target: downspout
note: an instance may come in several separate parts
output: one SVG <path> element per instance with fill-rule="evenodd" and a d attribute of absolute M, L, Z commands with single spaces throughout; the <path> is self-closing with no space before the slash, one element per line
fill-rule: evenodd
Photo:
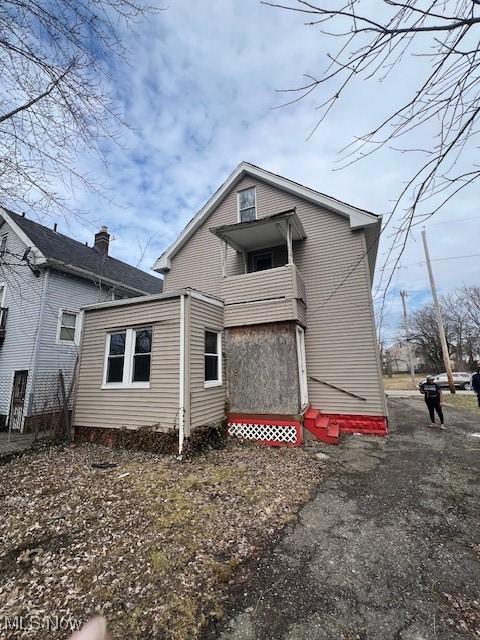
<path fill-rule="evenodd" d="M 179 409 L 178 413 L 179 417 L 179 437 L 178 452 L 179 456 L 182 456 L 185 436 L 185 298 L 185 294 L 180 294 L 180 334 L 179 357 Z"/>
<path fill-rule="evenodd" d="M 191 308 L 190 301 L 191 297 L 189 292 L 180 295 L 180 320 L 179 387 L 179 413 L 179 457 L 182 457 L 185 439 L 190 435 L 190 324 L 191 326 L 190 317 Z"/>

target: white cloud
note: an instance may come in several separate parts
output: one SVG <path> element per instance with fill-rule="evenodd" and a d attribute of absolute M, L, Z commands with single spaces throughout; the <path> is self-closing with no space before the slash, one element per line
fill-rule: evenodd
<path fill-rule="evenodd" d="M 290 94 L 280 94 L 275 90 L 301 85 L 304 73 L 315 73 L 325 64 L 322 38 L 316 29 L 304 26 L 302 15 L 272 9 L 255 1 L 213 0 L 209 3 L 171 0 L 168 9 L 138 25 L 136 33 L 125 32 L 126 43 L 131 52 L 131 66 L 117 70 L 117 92 L 133 131 L 122 134 L 122 147 L 110 147 L 107 151 L 110 169 L 107 175 L 93 158 L 85 157 L 79 162 L 106 181 L 114 198 L 111 204 L 84 193 L 80 205 L 91 212 L 91 225 L 71 221 L 70 232 L 85 241 L 91 240 L 96 226 L 105 222 L 116 237 L 112 247 L 115 255 L 136 264 L 142 246 L 151 238 L 142 266 L 147 269 L 241 160 L 250 161 L 331 195 L 376 212 L 387 212 L 412 171 L 417 158 L 385 150 L 341 171 L 332 171 L 338 167 L 338 150 L 370 126 L 409 91 L 421 69 L 411 70 L 407 78 L 400 78 L 393 93 L 390 85 L 357 84 L 310 140 L 305 139 L 316 121 L 320 92 L 292 106 L 272 110 Z M 475 217 L 477 199 L 471 193 L 427 224 L 432 258 L 476 253 L 479 220 L 450 222 L 446 219 Z M 433 263 L 441 292 L 463 283 L 479 283 L 480 261 L 473 259 Z M 398 287 L 419 293 L 411 300 L 425 298 L 428 287 L 424 265 L 415 265 L 400 269 L 390 296 L 394 302 L 385 323 L 398 324 Z M 419 263 L 423 257 L 418 231 L 414 232 L 401 264 Z M 379 263 L 390 241 L 387 232 L 382 240 Z"/>

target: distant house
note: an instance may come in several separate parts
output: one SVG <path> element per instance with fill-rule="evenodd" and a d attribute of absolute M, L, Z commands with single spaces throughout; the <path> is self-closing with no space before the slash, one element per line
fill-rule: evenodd
<path fill-rule="evenodd" d="M 105 226 L 95 235 L 94 246 L 89 246 L 4 208 L 0 208 L 0 426 L 22 431 L 30 426 L 32 416 L 50 411 L 58 393 L 58 371 L 62 370 L 68 380 L 77 357 L 82 318 L 80 310 L 82 306 L 106 300 L 146 295 L 162 291 L 162 280 L 109 256 L 109 234 Z"/>
<path fill-rule="evenodd" d="M 408 347 L 406 342 L 398 342 L 386 348 L 384 354 L 384 367 L 391 370 L 394 373 L 408 373 L 410 369 Z M 425 363 L 419 356 L 415 354 L 415 350 L 412 345 L 412 353 L 414 368 L 415 371 L 424 371 L 426 367 Z"/>
<path fill-rule="evenodd" d="M 154 425 L 161 433 L 178 430 L 180 445 L 195 427 L 227 418 L 230 434 L 274 444 L 299 444 L 305 436 L 336 443 L 341 431 L 385 434 L 387 414 L 372 306 L 371 290 L 381 223 L 380 217 L 247 163 L 241 164 L 188 224 L 176 240 L 155 263 L 154 269 L 164 275 L 164 293 L 140 299 L 108 302 L 86 307 L 74 420 L 76 432 Z"/>

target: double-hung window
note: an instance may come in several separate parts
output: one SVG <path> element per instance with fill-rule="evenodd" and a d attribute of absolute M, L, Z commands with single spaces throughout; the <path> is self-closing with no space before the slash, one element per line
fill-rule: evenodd
<path fill-rule="evenodd" d="M 204 387 L 217 386 L 222 385 L 222 360 L 221 356 L 222 350 L 222 335 L 220 331 L 206 330 L 205 333 L 204 371 Z"/>
<path fill-rule="evenodd" d="M 78 344 L 80 329 L 80 322 L 79 318 L 80 314 L 78 312 L 60 308 L 57 329 L 57 343 L 74 344 Z"/>
<path fill-rule="evenodd" d="M 135 328 L 123 329 L 107 334 L 105 360 L 105 366 L 103 388 L 132 387 L 150 387 L 150 379 L 152 338 L 152 327 Z"/>
<path fill-rule="evenodd" d="M 5 234 L 1 236 L 0 241 L 0 257 L 5 255 L 6 251 L 7 241 L 7 234 Z"/>
<path fill-rule="evenodd" d="M 238 192 L 238 217 L 240 223 L 251 221 L 256 219 L 256 191 L 255 186 L 251 188 L 242 190 Z"/>

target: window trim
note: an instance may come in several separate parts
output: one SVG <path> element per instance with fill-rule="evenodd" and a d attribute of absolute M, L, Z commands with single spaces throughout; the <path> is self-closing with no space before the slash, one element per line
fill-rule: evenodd
<path fill-rule="evenodd" d="M 80 341 L 81 325 L 82 315 L 83 315 L 81 311 L 67 308 L 59 308 L 58 318 L 57 322 L 56 343 L 60 345 L 78 346 Z M 64 312 L 75 316 L 76 318 L 74 332 L 74 337 L 73 341 L 61 339 L 61 332 L 62 324 L 62 319 Z"/>
<path fill-rule="evenodd" d="M 237 191 L 237 218 L 239 223 L 242 223 L 241 217 L 240 200 L 240 193 L 253 189 L 255 197 L 255 216 L 254 220 L 258 220 L 258 211 L 256 191 L 256 187 L 254 184 L 253 186 L 244 188 Z"/>
<path fill-rule="evenodd" d="M 151 368 L 153 349 L 153 325 L 146 326 L 126 327 L 117 328 L 107 331 L 105 336 L 104 359 L 103 375 L 101 389 L 105 390 L 122 389 L 149 389 L 151 385 Z M 137 331 L 147 330 L 151 330 L 150 373 L 150 381 L 132 381 L 135 350 L 135 335 Z M 111 335 L 126 332 L 124 358 L 123 378 L 122 382 L 107 382 L 108 363 Z"/>
<path fill-rule="evenodd" d="M 223 331 L 217 328 L 205 327 L 204 332 L 204 388 L 208 388 L 219 387 L 223 385 L 223 352 L 222 348 L 223 342 Z M 207 355 L 212 356 L 218 356 L 218 378 L 215 380 L 205 380 L 205 358 Z M 207 332 L 213 333 L 217 333 L 217 354 L 205 352 L 205 338 Z"/>
<path fill-rule="evenodd" d="M 1 282 L 0 280 L 0 289 L 4 289 L 3 290 L 0 296 L 0 308 L 5 308 L 6 297 L 7 289 L 7 283 L 5 282 Z"/>

